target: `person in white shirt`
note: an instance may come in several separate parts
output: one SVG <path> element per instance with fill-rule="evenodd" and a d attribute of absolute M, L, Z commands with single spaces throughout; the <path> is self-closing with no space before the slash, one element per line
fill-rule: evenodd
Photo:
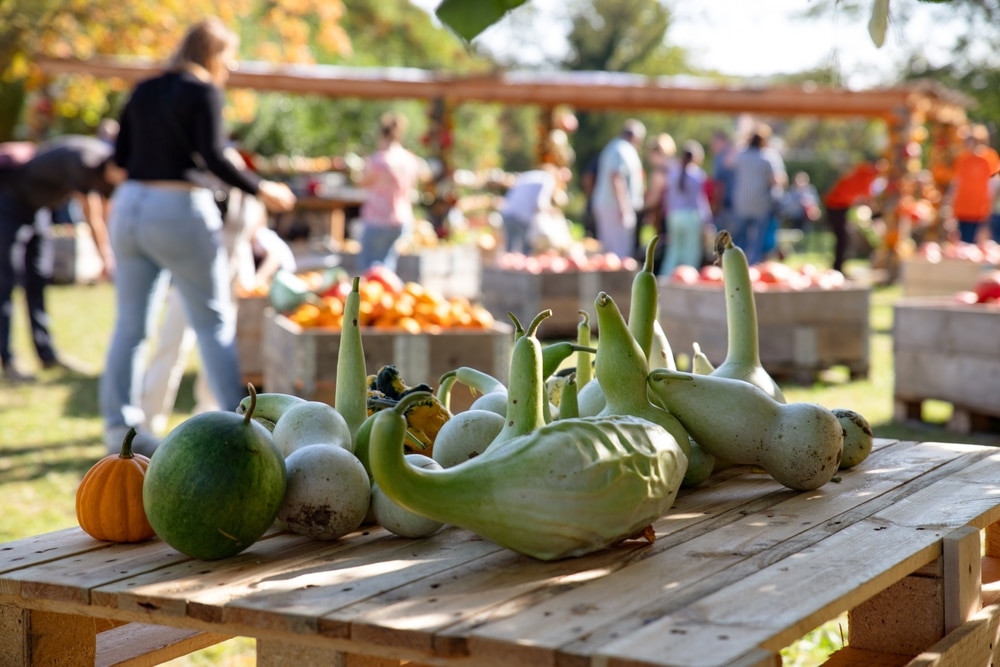
<path fill-rule="evenodd" d="M 592 207 L 595 220 L 597 238 L 601 243 L 605 251 L 614 253 L 622 257 L 632 257 L 636 250 L 636 234 L 637 212 L 643 208 L 645 196 L 645 175 L 638 149 L 645 139 L 646 128 L 639 120 L 630 119 L 625 122 L 621 134 L 610 142 L 600 153 L 592 199 Z"/>
<path fill-rule="evenodd" d="M 532 254 L 534 241 L 548 226 L 546 218 L 558 214 L 560 207 L 560 201 L 565 199 L 564 187 L 569 178 L 564 173 L 569 170 L 559 168 L 554 165 L 547 164 L 536 169 L 521 173 L 506 193 L 501 211 L 507 251 L 528 254 Z"/>

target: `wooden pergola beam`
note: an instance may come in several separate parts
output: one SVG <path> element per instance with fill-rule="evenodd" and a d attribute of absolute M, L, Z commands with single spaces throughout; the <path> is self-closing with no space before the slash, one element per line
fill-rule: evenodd
<path fill-rule="evenodd" d="M 258 62 L 242 62 L 230 79 L 229 86 L 276 92 L 371 99 L 423 99 L 446 98 L 455 102 L 488 102 L 512 105 L 569 106 L 580 109 L 609 110 L 645 110 L 729 113 L 751 112 L 760 114 L 890 118 L 908 110 L 918 109 L 929 117 L 964 120 L 964 110 L 970 103 L 958 94 L 924 82 L 907 86 L 857 91 L 811 85 L 789 86 L 726 85 L 688 77 L 653 77 L 611 72 L 575 72 L 539 73 L 499 71 L 488 75 L 459 76 L 412 68 L 360 68 L 325 65 L 275 65 Z M 160 67 L 150 62 L 108 58 L 83 59 L 41 59 L 38 65 L 48 74 L 83 74 L 132 82 L 153 75 Z"/>

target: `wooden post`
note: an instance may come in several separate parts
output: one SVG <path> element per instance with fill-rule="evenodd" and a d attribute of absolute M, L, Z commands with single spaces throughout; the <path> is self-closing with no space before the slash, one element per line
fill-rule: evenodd
<path fill-rule="evenodd" d="M 89 667 L 95 664 L 96 652 L 96 628 L 93 618 L 33 610 L 27 610 L 7 605 L 0 605 L 0 667 L 70 667 L 76 665 Z"/>

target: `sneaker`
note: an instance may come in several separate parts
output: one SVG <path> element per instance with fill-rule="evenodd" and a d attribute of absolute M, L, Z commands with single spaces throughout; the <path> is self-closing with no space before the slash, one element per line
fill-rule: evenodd
<path fill-rule="evenodd" d="M 14 383 L 27 383 L 35 381 L 35 376 L 20 370 L 12 361 L 3 366 L 2 374 L 4 379 Z"/>
<path fill-rule="evenodd" d="M 134 454 L 141 454 L 147 457 L 151 457 L 159 444 L 161 440 L 147 431 L 139 429 L 132 441 L 132 449 Z M 126 435 L 130 427 L 124 426 L 116 426 L 114 427 L 108 427 L 105 431 L 105 442 L 106 448 L 109 454 L 119 454 Z"/>
<path fill-rule="evenodd" d="M 43 368 L 47 370 L 52 369 L 58 369 L 76 375 L 92 375 L 94 370 L 82 362 L 68 357 L 61 356 L 51 359 L 44 360 L 42 363 Z"/>

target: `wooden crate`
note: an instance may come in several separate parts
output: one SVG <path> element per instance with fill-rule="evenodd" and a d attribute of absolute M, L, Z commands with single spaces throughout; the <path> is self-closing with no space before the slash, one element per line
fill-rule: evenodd
<path fill-rule="evenodd" d="M 254 383 L 259 389 L 263 382 L 263 352 L 262 347 L 264 319 L 264 314 L 270 303 L 267 296 L 247 296 L 237 298 L 237 320 L 236 341 L 240 368 L 245 381 Z"/>
<path fill-rule="evenodd" d="M 440 375 L 461 366 L 471 366 L 507 383 L 514 329 L 509 325 L 497 323 L 492 330 L 458 330 L 437 334 L 420 334 L 372 329 L 363 329 L 363 341 L 366 367 L 369 373 L 375 373 L 382 365 L 395 364 L 403 378 L 410 385 L 426 382 L 436 389 Z M 317 328 L 303 328 L 269 308 L 265 310 L 263 345 L 263 381 L 268 391 L 294 394 L 312 400 L 318 400 L 333 404 L 340 336 L 340 332 Z M 460 388 L 452 394 L 452 411 L 460 411 L 468 408 L 472 401 L 471 393 Z"/>
<path fill-rule="evenodd" d="M 59 284 L 92 283 L 100 279 L 103 269 L 103 265 L 90 229 L 86 223 L 75 223 L 70 225 L 54 225 L 52 229 L 52 282 Z"/>
<path fill-rule="evenodd" d="M 974 262 L 970 260 L 944 258 L 934 263 L 922 257 L 911 257 L 902 261 L 900 268 L 900 279 L 903 297 L 928 296 L 950 296 L 957 292 L 971 289 L 982 272 L 994 267 L 990 264 Z"/>
<path fill-rule="evenodd" d="M 954 406 L 949 428 L 958 432 L 994 430 L 1000 414 L 1000 347 L 1000 307 L 993 305 L 971 305 L 956 303 L 946 297 L 916 297 L 898 301 L 894 306 L 893 343 L 895 374 L 894 400 L 896 417 L 900 421 L 920 418 L 923 400 L 934 399 L 949 402 Z"/>
<path fill-rule="evenodd" d="M 511 312 L 525 325 L 544 309 L 551 309 L 554 314 L 541 325 L 538 333 L 541 338 L 575 338 L 580 317 L 579 310 L 589 312 L 592 331 L 598 330 L 593 302 L 601 291 L 608 293 L 627 317 L 631 300 L 631 288 L 635 272 L 630 270 L 608 271 L 577 271 L 535 274 L 493 267 L 484 267 L 482 271 L 483 304 L 498 320 L 508 321 L 507 313 Z"/>
<path fill-rule="evenodd" d="M 839 365 L 846 365 L 853 380 L 867 377 L 870 367 L 869 339 L 870 335 L 869 315 L 870 287 L 850 287 L 836 290 L 777 290 L 755 292 L 761 361 L 766 370 L 774 376 L 807 383 L 812 382 L 818 372 Z M 725 295 L 721 285 L 683 285 L 660 279 L 660 321 L 675 356 L 691 355 L 693 343 L 697 342 L 715 366 L 725 360 L 728 339 Z"/>
<path fill-rule="evenodd" d="M 415 254 L 404 254 L 399 257 L 396 273 L 403 281 L 416 282 L 447 297 L 465 297 L 471 299 L 479 299 L 481 291 L 481 253 L 475 245 L 464 244 L 462 245 L 443 245 L 433 248 L 426 248 Z M 340 266 L 353 275 L 359 271 L 357 253 L 340 253 Z"/>

